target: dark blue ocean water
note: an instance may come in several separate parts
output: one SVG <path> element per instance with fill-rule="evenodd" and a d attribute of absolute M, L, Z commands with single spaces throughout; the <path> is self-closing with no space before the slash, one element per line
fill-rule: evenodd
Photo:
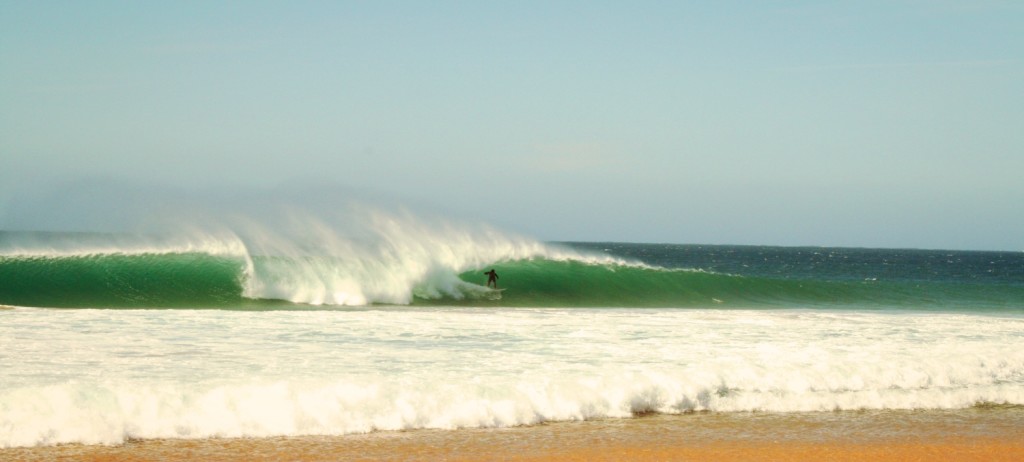
<path fill-rule="evenodd" d="M 667 268 L 693 268 L 719 273 L 767 278 L 845 281 L 882 280 L 904 282 L 917 282 L 1021 286 L 1024 282 L 1024 252 L 849 248 L 657 244 L 615 243 L 565 243 L 576 249 L 605 252 L 612 255 Z"/>

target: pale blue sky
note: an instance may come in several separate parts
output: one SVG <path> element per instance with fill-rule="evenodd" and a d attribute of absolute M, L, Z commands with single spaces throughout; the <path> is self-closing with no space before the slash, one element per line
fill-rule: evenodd
<path fill-rule="evenodd" d="M 295 181 L 327 180 L 355 190 L 403 198 L 549 240 L 579 240 L 1024 250 L 1024 1 L 566 2 L 266 2 L 0 1 L 0 197 L 8 206 L 63 180 L 98 177 L 158 184 L 173 188 L 261 188 Z M 18 228 L 17 215 L 0 213 L 0 228 Z"/>

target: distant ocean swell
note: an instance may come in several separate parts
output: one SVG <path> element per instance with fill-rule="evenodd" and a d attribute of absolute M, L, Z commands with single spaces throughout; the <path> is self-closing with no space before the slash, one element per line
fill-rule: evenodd
<path fill-rule="evenodd" d="M 255 308 L 287 304 L 357 306 L 374 304 L 411 305 L 466 305 L 524 307 L 806 307 L 840 306 L 1020 308 L 1024 303 L 1024 289 L 1019 285 L 914 281 L 834 280 L 779 278 L 715 273 L 692 269 L 666 269 L 609 257 L 554 250 L 527 258 L 478 262 L 481 266 L 470 268 L 424 259 L 403 260 L 400 255 L 389 259 L 305 256 L 273 257 L 186 252 L 96 253 L 47 255 L 24 254 L 0 256 L 0 304 L 43 307 L 96 308 L 139 307 L 212 307 Z M 483 269 L 498 268 L 500 286 L 509 290 L 499 293 L 484 287 Z"/>

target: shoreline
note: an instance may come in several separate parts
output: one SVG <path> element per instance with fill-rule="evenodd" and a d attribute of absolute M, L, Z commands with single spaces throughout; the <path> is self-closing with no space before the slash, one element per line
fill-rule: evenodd
<path fill-rule="evenodd" d="M 957 410 L 851 411 L 781 414 L 771 413 L 697 413 L 677 415 L 652 415 L 633 418 L 551 423 L 520 427 L 449 430 L 417 430 L 336 436 L 131 440 L 121 445 L 109 446 L 72 444 L 46 447 L 0 449 L 0 459 L 31 461 L 55 460 L 122 461 L 193 460 L 220 461 L 437 460 L 460 461 L 506 460 L 510 461 L 657 460 L 905 460 L 1024 460 L 1024 406 L 988 406 Z"/>

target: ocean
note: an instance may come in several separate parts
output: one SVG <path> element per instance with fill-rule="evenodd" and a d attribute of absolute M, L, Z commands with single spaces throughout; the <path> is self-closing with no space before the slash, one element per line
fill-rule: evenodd
<path fill-rule="evenodd" d="M 373 232 L 351 237 L 320 226 L 280 232 L 124 233 L 0 232 L 0 305 L 0 391 L 0 449 L 64 444 L 120 444 L 133 440 L 342 435 L 411 429 L 474 429 L 661 415 L 795 414 L 813 412 L 930 410 L 983 412 L 1024 406 L 1024 252 L 557 242 L 540 242 L 484 226 L 465 227 L 392 216 L 380 218 Z M 497 270 L 500 292 L 486 287 L 484 271 Z"/>

